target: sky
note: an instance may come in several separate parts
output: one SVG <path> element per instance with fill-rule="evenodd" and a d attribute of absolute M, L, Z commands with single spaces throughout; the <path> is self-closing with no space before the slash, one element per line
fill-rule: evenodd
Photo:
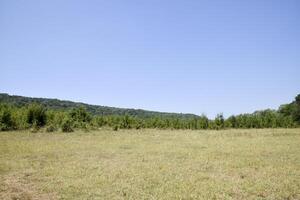
<path fill-rule="evenodd" d="M 145 1 L 137 0 L 80 0 L 43 0 L 0 0 L 0 92 L 25 96 L 54 98 L 84 102 L 90 104 L 171 112 L 205 114 L 212 118 L 218 113 L 223 113 L 227 117 L 232 114 L 247 113 L 266 108 L 276 109 L 282 104 L 291 102 L 300 91 L 300 2 L 296 0 L 243 0 L 149 0 Z"/>

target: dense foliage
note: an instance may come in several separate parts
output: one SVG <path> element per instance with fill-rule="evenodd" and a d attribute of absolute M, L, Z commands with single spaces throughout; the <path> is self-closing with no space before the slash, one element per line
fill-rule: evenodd
<path fill-rule="evenodd" d="M 197 116 L 196 115 L 190 114 L 171 113 L 161 112 L 148 111 L 140 109 L 128 109 L 111 107 L 94 105 L 87 104 L 55 99 L 43 98 L 35 98 L 12 95 L 9 95 L 4 93 L 0 93 L 0 103 L 6 103 L 14 105 L 18 107 L 22 107 L 30 104 L 37 103 L 43 106 L 48 109 L 53 110 L 72 110 L 73 108 L 77 108 L 84 107 L 90 114 L 95 115 L 125 115 L 134 116 L 140 118 L 163 117 L 173 117 L 183 119 L 189 119 Z"/>
<path fill-rule="evenodd" d="M 35 130 L 45 126 L 45 130 L 51 132 L 60 129 L 65 132 L 70 132 L 78 128 L 87 130 L 105 127 L 110 127 L 114 130 L 136 128 L 134 129 L 148 128 L 171 129 L 213 129 L 236 128 L 261 128 L 296 127 L 300 125 L 300 95 L 298 95 L 292 103 L 280 106 L 279 110 L 269 110 L 257 111 L 251 114 L 242 114 L 228 117 L 226 120 L 222 114 L 218 114 L 215 119 L 211 120 L 204 115 L 200 116 L 192 115 L 185 116 L 184 114 L 172 114 L 160 113 L 156 115 L 148 115 L 141 117 L 139 115 L 124 113 L 126 114 L 98 114 L 90 113 L 85 105 L 62 109 L 56 109 L 46 105 L 33 101 L 29 103 L 19 103 L 13 102 L 9 103 L 0 101 L 0 130 L 5 131 L 10 130 L 31 129 Z M 25 100 L 21 102 L 27 102 Z"/>

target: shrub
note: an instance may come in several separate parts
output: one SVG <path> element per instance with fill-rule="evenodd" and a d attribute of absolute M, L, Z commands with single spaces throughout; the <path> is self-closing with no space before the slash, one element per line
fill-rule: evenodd
<path fill-rule="evenodd" d="M 90 126 L 86 123 L 82 123 L 81 125 L 81 129 L 85 132 L 89 132 L 90 130 Z"/>
<path fill-rule="evenodd" d="M 114 131 L 118 131 L 119 127 L 118 125 L 114 125 L 113 129 Z"/>
<path fill-rule="evenodd" d="M 100 116 L 95 116 L 93 119 L 92 124 L 93 122 L 93 126 L 101 127 L 105 125 L 106 125 L 106 121 L 105 121 L 104 117 Z"/>
<path fill-rule="evenodd" d="M 40 127 L 45 125 L 46 123 L 46 110 L 42 105 L 38 104 L 30 104 L 27 111 L 27 123 L 31 125 L 31 126 L 35 124 L 36 126 Z"/>
<path fill-rule="evenodd" d="M 47 125 L 46 132 L 52 132 L 57 131 L 57 127 L 52 124 L 51 123 L 48 127 Z"/>
<path fill-rule="evenodd" d="M 125 129 L 130 129 L 132 126 L 133 121 L 132 118 L 127 115 L 126 115 L 121 119 L 120 128 Z"/>
<path fill-rule="evenodd" d="M 144 122 L 141 120 L 137 120 L 135 128 L 138 130 L 145 127 Z"/>
<path fill-rule="evenodd" d="M 0 113 L 0 130 L 4 131 L 9 130 L 11 130 L 15 128 L 15 124 L 12 118 L 12 115 L 10 110 L 8 109 L 10 108 L 5 107 Z"/>
<path fill-rule="evenodd" d="M 85 107 L 78 107 L 80 108 L 75 108 L 71 110 L 69 114 L 70 114 L 71 119 L 75 122 L 80 125 L 82 123 L 87 123 L 91 122 L 92 118 L 90 114 L 87 111 Z"/>
<path fill-rule="evenodd" d="M 66 118 L 62 123 L 62 127 L 61 127 L 63 132 L 73 132 L 72 121 L 70 119 Z"/>
<path fill-rule="evenodd" d="M 141 124 L 137 124 L 136 127 L 137 131 L 138 130 L 142 128 Z"/>
<path fill-rule="evenodd" d="M 39 127 L 36 122 L 34 122 L 30 130 L 32 133 L 37 133 L 39 131 Z"/>

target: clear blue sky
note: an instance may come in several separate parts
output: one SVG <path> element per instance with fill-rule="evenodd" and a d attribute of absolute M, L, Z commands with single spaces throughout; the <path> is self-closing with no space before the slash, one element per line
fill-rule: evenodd
<path fill-rule="evenodd" d="M 199 114 L 204 113 L 211 117 L 222 111 L 225 116 L 268 108 L 276 108 L 281 104 L 289 102 L 300 92 L 300 2 L 296 0 L 234 0 L 188 0 L 150 0 L 146 1 L 134 0 L 94 0 L 82 1 L 52 0 L 45 1 L 0 0 L 0 92 L 26 96 L 58 98 L 102 105 Z"/>

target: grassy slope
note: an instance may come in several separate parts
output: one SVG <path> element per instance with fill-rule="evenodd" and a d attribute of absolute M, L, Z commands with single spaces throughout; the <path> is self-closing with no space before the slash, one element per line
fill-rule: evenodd
<path fill-rule="evenodd" d="M 266 129 L 264 130 L 193 131 L 125 130 L 116 132 L 108 131 L 91 132 L 89 133 L 77 132 L 69 134 L 59 133 L 46 133 L 10 132 L 0 133 L 0 199 L 20 198 L 25 199 L 215 199 L 300 199 L 300 129 Z"/>

